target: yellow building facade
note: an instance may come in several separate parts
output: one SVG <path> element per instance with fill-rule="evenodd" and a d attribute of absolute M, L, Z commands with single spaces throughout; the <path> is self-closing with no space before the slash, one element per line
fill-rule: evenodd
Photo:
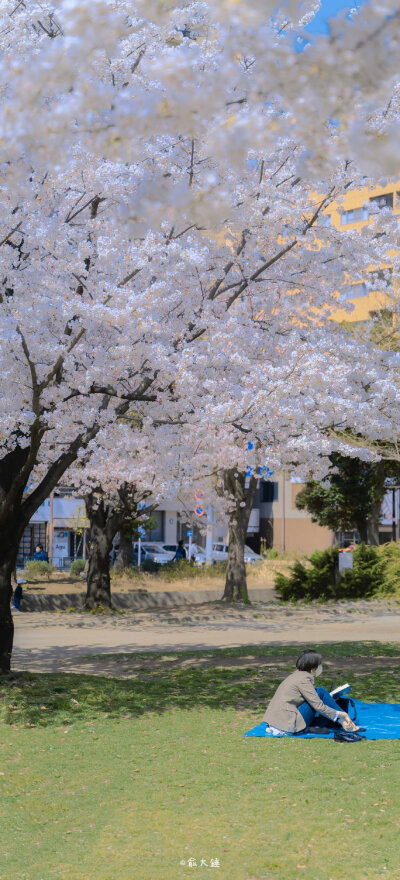
<path fill-rule="evenodd" d="M 261 530 L 263 535 L 278 551 L 282 549 L 309 554 L 317 549 L 321 550 L 332 546 L 333 532 L 312 522 L 309 514 L 305 511 L 296 509 L 295 498 L 303 484 L 293 483 L 288 476 L 281 474 L 275 476 L 276 486 L 274 499 L 267 504 L 261 504 Z M 365 225 L 373 222 L 374 214 L 370 213 L 370 205 L 375 202 L 380 208 L 387 208 L 400 219 L 400 181 L 385 187 L 363 188 L 348 191 L 341 205 L 333 203 L 324 211 L 326 225 L 346 230 L 361 230 Z M 364 322 L 369 320 L 389 303 L 388 295 L 379 289 L 376 283 L 371 286 L 368 277 L 363 281 L 353 282 L 349 277 L 348 295 L 347 299 L 354 307 L 351 312 L 344 308 L 337 309 L 331 314 L 332 319 L 341 322 Z M 381 267 L 371 266 L 370 271 L 376 276 L 377 269 L 390 267 L 390 252 L 387 264 Z M 391 526 L 382 526 L 382 531 L 387 533 L 385 540 L 390 540 Z"/>
<path fill-rule="evenodd" d="M 370 214 L 369 208 L 374 202 L 380 208 L 387 208 L 395 215 L 400 216 L 400 181 L 385 187 L 365 188 L 354 190 L 349 190 L 340 206 L 334 203 L 323 213 L 327 224 L 343 230 L 361 230 L 366 225 L 373 222 L 374 215 Z M 355 322 L 368 320 L 387 305 L 389 297 L 375 284 L 371 289 L 367 278 L 362 282 L 353 283 L 349 278 L 348 300 L 355 308 L 350 312 L 345 309 L 339 309 L 332 314 L 334 320 Z M 388 263 L 381 269 L 390 267 L 390 253 L 388 253 Z M 371 270 L 377 270 L 377 266 L 371 266 Z"/>

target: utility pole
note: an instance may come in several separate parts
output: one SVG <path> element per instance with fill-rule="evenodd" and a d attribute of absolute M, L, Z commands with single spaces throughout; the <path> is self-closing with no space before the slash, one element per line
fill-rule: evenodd
<path fill-rule="evenodd" d="M 52 490 L 50 494 L 50 510 L 49 533 L 49 538 L 48 553 L 50 565 L 54 564 L 53 563 L 53 557 L 54 535 L 54 490 Z"/>
<path fill-rule="evenodd" d="M 213 534 L 213 508 L 211 505 L 207 510 L 207 519 L 206 542 L 206 565 L 210 565 L 212 562 L 212 556 Z"/>

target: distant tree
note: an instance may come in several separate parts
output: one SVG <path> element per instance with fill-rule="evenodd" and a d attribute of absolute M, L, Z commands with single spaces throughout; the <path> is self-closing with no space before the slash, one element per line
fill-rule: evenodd
<path fill-rule="evenodd" d="M 326 477 L 320 481 L 312 480 L 308 481 L 296 497 L 296 507 L 307 511 L 311 514 L 312 520 L 335 531 L 354 529 L 358 530 L 362 543 L 379 544 L 379 520 L 381 505 L 385 492 L 385 481 L 388 476 L 392 477 L 399 473 L 399 464 L 387 461 L 369 462 L 335 453 L 329 456 L 331 464 Z"/>

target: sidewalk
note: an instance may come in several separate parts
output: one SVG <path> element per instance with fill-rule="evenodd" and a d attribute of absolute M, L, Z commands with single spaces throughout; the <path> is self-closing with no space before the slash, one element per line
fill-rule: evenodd
<path fill-rule="evenodd" d="M 233 609 L 226 606 L 205 604 L 200 606 L 147 610 L 140 610 L 124 615 L 90 615 L 77 612 L 71 614 L 52 612 L 45 612 L 15 615 L 15 636 L 12 668 L 36 671 L 78 671 L 82 668 L 78 658 L 86 655 L 131 652 L 198 650 L 245 645 L 269 645 L 287 643 L 303 645 L 342 641 L 367 641 L 400 642 L 400 607 L 397 603 L 385 602 L 340 603 L 330 606 L 284 608 L 280 605 L 257 602 L 253 605 Z M 101 673 L 101 660 L 93 659 L 93 672 Z"/>
<path fill-rule="evenodd" d="M 222 586 L 217 589 L 178 590 L 151 592 L 139 589 L 135 591 L 125 592 L 112 592 L 112 604 L 118 610 L 130 609 L 134 610 L 172 607 L 218 601 L 222 598 L 224 587 Z M 85 595 L 85 592 L 47 593 L 36 593 L 24 591 L 23 610 L 29 612 L 66 610 L 73 608 L 82 608 Z M 248 590 L 250 601 L 275 602 L 275 594 L 273 588 L 254 588 L 250 586 Z"/>

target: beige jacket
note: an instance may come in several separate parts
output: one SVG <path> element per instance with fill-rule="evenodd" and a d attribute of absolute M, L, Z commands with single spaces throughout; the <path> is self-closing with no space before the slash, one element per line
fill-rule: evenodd
<path fill-rule="evenodd" d="M 262 720 L 282 731 L 293 733 L 299 732 L 306 727 L 305 721 L 298 708 L 305 700 L 316 712 L 333 720 L 336 714 L 336 710 L 325 705 L 320 698 L 314 687 L 314 678 L 312 674 L 307 672 L 297 670 L 291 674 L 280 684 L 268 706 Z"/>

